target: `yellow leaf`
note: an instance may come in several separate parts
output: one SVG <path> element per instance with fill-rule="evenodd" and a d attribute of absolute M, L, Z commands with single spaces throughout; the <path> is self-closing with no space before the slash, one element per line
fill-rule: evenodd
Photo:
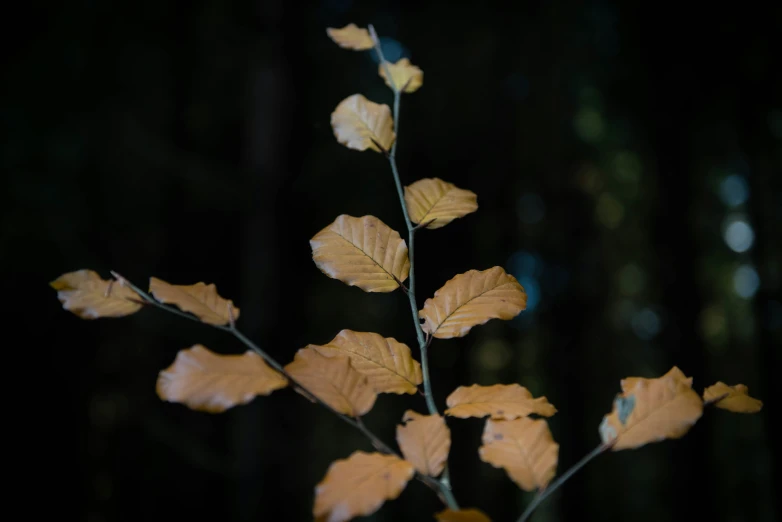
<path fill-rule="evenodd" d="M 225 325 L 229 323 L 232 315 L 235 321 L 239 316 L 239 309 L 234 306 L 232 300 L 227 300 L 218 295 L 215 285 L 201 282 L 191 285 L 173 285 L 152 276 L 149 291 L 160 303 L 173 304 L 185 312 L 189 312 L 196 316 L 204 323 L 215 325 Z"/>
<path fill-rule="evenodd" d="M 348 356 L 342 355 L 327 357 L 310 348 L 302 348 L 296 354 L 294 360 L 285 367 L 286 372 L 293 378 L 319 399 L 337 411 L 346 415 L 357 417 L 361 416 L 370 411 L 376 400 L 376 394 L 369 384 L 366 376 L 358 372 L 352 365 Z"/>
<path fill-rule="evenodd" d="M 393 86 L 387 77 L 384 65 L 381 63 L 379 66 L 379 74 L 385 81 L 386 85 L 393 89 L 398 89 L 406 93 L 412 93 L 419 89 L 423 83 L 423 71 L 418 67 L 410 63 L 408 58 L 402 58 L 394 64 L 388 63 L 387 66 L 390 72 L 393 83 Z"/>
<path fill-rule="evenodd" d="M 740 384 L 734 386 L 730 386 L 720 381 L 704 390 L 703 400 L 708 403 L 715 402 L 715 407 L 738 413 L 758 413 L 762 408 L 762 401 L 749 396 L 747 386 Z"/>
<path fill-rule="evenodd" d="M 425 228 L 434 229 L 443 227 L 455 219 L 476 211 L 478 207 L 476 194 L 468 190 L 461 189 L 452 184 L 436 178 L 427 178 L 415 182 L 405 188 L 405 199 L 411 219 L 415 224 L 431 222 Z"/>
<path fill-rule="evenodd" d="M 423 330 L 437 338 L 449 338 L 465 336 L 473 326 L 481 325 L 494 318 L 507 320 L 513 318 L 526 308 L 526 293 L 514 277 L 508 274 L 499 266 L 483 271 L 472 270 L 454 277 L 435 293 L 433 298 L 427 299 L 419 315 L 426 322 L 422 326 Z"/>
<path fill-rule="evenodd" d="M 468 387 L 460 386 L 449 395 L 446 402 L 449 408 L 445 413 L 451 416 L 462 418 L 476 417 L 480 418 L 489 415 L 494 419 L 512 420 L 519 417 L 524 417 L 534 414 L 549 417 L 555 414 L 557 410 L 545 397 L 533 398 L 531 393 L 525 388 L 517 384 L 504 385 L 498 384 L 491 386 L 472 385 Z"/>
<path fill-rule="evenodd" d="M 406 425 L 397 425 L 396 438 L 405 459 L 414 465 L 416 471 L 429 476 L 436 477 L 442 472 L 447 460 L 451 444 L 450 433 L 443 417 L 436 415 L 422 415 L 408 409 L 403 416 L 403 421 Z"/>
<path fill-rule="evenodd" d="M 340 354 L 350 357 L 352 365 L 359 372 L 367 376 L 370 384 L 377 393 L 415 394 L 418 390 L 418 385 L 422 383 L 421 365 L 412 358 L 411 351 L 408 346 L 391 338 L 384 338 L 377 333 L 365 332 L 357 332 L 345 329 L 340 332 L 334 339 L 324 346 L 314 345 L 307 346 L 326 356 L 332 356 Z"/>
<path fill-rule="evenodd" d="M 64 274 L 50 283 L 51 287 L 58 291 L 57 297 L 62 304 L 64 309 L 73 313 L 83 319 L 94 319 L 102 317 L 121 317 L 136 313 L 141 307 L 141 297 L 128 287 L 122 286 L 119 282 L 112 280 L 102 280 L 95 271 L 83 269 Z"/>
<path fill-rule="evenodd" d="M 397 281 L 402 282 L 408 277 L 410 266 L 407 245 L 400 235 L 377 218 L 373 216 L 354 217 L 341 214 L 334 222 L 315 235 L 310 241 L 314 262 L 322 272 L 351 286 L 357 286 L 366 292 L 391 292 L 400 286 Z"/>
<path fill-rule="evenodd" d="M 413 465 L 393 455 L 356 451 L 349 458 L 337 460 L 332 463 L 323 479 L 315 488 L 315 503 L 313 511 L 314 516 L 328 522 L 343 522 L 358 516 L 364 516 L 375 513 L 386 500 L 393 500 L 399 496 L 415 473 Z"/>
<path fill-rule="evenodd" d="M 337 141 L 349 148 L 360 151 L 371 149 L 381 153 L 389 151 L 395 139 L 395 134 L 393 128 L 393 120 L 390 108 L 384 104 L 377 104 L 368 100 L 362 94 L 355 94 L 343 100 L 331 115 L 331 124 Z"/>
<path fill-rule="evenodd" d="M 505 469 L 509 476 L 522 490 L 529 491 L 545 488 L 555 474 L 558 461 L 558 451 L 559 445 L 555 443 L 545 420 L 534 420 L 528 417 L 508 421 L 487 419 L 479 452 L 480 459 L 496 467 Z"/>
<path fill-rule="evenodd" d="M 327 28 L 327 35 L 337 44 L 342 48 L 361 51 L 371 49 L 374 45 L 367 29 L 360 28 L 353 23 L 351 23 L 341 29 L 333 28 Z"/>
<path fill-rule="evenodd" d="M 435 514 L 437 522 L 491 522 L 489 517 L 479 510 L 471 508 L 467 509 L 456 510 L 446 509 L 443 511 Z"/>
<path fill-rule="evenodd" d="M 189 349 L 181 350 L 171 366 L 160 372 L 157 382 L 157 394 L 164 401 L 181 403 L 194 410 L 216 413 L 222 412 L 234 406 L 248 403 L 259 395 L 268 395 L 273 391 L 287 386 L 287 380 L 278 372 L 269 367 L 263 359 L 254 352 L 248 351 L 241 355 L 221 355 L 213 353 L 201 345 L 195 345 Z"/>
<path fill-rule="evenodd" d="M 666 439 L 681 438 L 702 415 L 703 403 L 700 397 L 692 388 L 692 378 L 687 378 L 675 365 L 668 373 L 661 377 L 652 379 L 632 377 L 623 380 L 621 384 L 623 392 L 616 397 L 612 412 L 606 415 L 600 425 L 600 434 L 604 443 L 614 441 L 612 451 L 637 448 L 651 442 L 656 442 Z"/>

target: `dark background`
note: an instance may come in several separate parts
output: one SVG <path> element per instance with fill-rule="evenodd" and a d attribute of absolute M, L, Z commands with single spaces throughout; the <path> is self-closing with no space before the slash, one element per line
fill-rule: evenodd
<path fill-rule="evenodd" d="M 403 98 L 398 155 L 403 183 L 436 176 L 478 193 L 480 210 L 441 229 L 417 235 L 419 303 L 457 273 L 499 265 L 518 277 L 529 293 L 529 309 L 512 322 L 493 321 L 458 340 L 435 341 L 430 352 L 437 405 L 458 385 L 519 382 L 559 408 L 549 425 L 560 446 L 560 473 L 599 443 L 597 427 L 625 376 L 657 377 L 676 365 L 693 378 L 697 391 L 714 382 L 745 383 L 766 405 L 755 417 L 709 410 L 685 438 L 599 457 L 542 506 L 534 520 L 655 520 L 772 521 L 780 517 L 779 423 L 779 394 L 773 390 L 780 367 L 782 248 L 782 91 L 778 54 L 771 51 L 782 17 L 781 8 L 707 4 L 691 12 L 657 3 L 617 5 L 606 2 L 430 2 L 287 1 L 225 2 L 138 1 L 131 3 L 78 1 L 33 7 L 3 18 L 7 42 L 2 88 L 2 209 L 0 265 L 14 309 L 23 313 L 6 327 L 6 352 L 21 354 L 27 413 L 35 419 L 21 433 L 40 438 L 28 467 L 35 476 L 21 486 L 36 497 L 28 507 L 91 522 L 204 518 L 244 521 L 311 519 L 313 488 L 333 460 L 371 447 L 359 433 L 287 389 L 216 416 L 159 401 L 154 380 L 179 350 L 200 342 L 220 353 L 240 353 L 244 347 L 222 333 L 150 309 L 125 319 L 84 321 L 62 310 L 48 282 L 65 272 L 90 267 L 106 277 L 112 268 L 143 287 L 152 275 L 177 284 L 213 283 L 242 309 L 240 328 L 284 364 L 306 343 L 326 343 L 342 328 L 380 333 L 416 345 L 404 294 L 368 294 L 321 275 L 311 259 L 308 239 L 341 214 L 374 214 L 399 231 L 404 225 L 387 163 L 379 153 L 351 151 L 335 142 L 328 116 L 340 101 L 355 92 L 389 104 L 393 96 L 378 77 L 372 54 L 341 50 L 326 37 L 326 27 L 374 23 L 391 60 L 405 54 L 426 73 L 423 88 Z M 477 459 L 482 421 L 451 419 L 454 492 L 462 505 L 480 507 L 496 521 L 515 520 L 529 500 L 504 474 Z M 372 520 L 429 520 L 442 506 L 424 485 L 413 481 L 399 499 L 384 506 Z M 404 409 L 426 410 L 421 397 L 383 395 L 365 421 L 389 443 Z"/>

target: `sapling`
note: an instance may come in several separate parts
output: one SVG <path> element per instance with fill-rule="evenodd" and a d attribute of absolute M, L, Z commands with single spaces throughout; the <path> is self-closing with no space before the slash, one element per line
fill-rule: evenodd
<path fill-rule="evenodd" d="M 326 275 L 367 292 L 402 292 L 409 303 L 416 337 L 418 361 L 408 345 L 376 333 L 341 330 L 328 344 L 302 347 L 287 365 L 280 364 L 236 327 L 241 313 L 231 300 L 221 297 L 213 284 L 174 285 L 153 277 L 146 292 L 114 271 L 108 281 L 92 270 L 68 272 L 51 283 L 65 309 L 84 319 L 127 316 L 147 305 L 223 330 L 240 340 L 248 349 L 240 355 L 220 355 L 199 344 L 180 351 L 171 365 L 159 373 L 156 392 L 161 398 L 203 412 L 218 413 L 287 387 L 324 407 L 371 440 L 375 452 L 357 451 L 332 463 L 315 489 L 313 516 L 331 522 L 341 522 L 376 512 L 384 502 L 397 498 L 413 477 L 430 487 L 445 507 L 433 516 L 441 522 L 485 522 L 490 519 L 477 508 L 461 508 L 452 491 L 448 460 L 452 440 L 446 419 L 486 418 L 479 459 L 504 471 L 521 490 L 538 492 L 517 521 L 524 522 L 541 502 L 584 465 L 605 451 L 637 448 L 651 442 L 682 437 L 701 416 L 706 405 L 751 414 L 760 410 L 763 403 L 749 396 L 746 386 L 718 383 L 705 389 L 702 397 L 692 389 L 692 380 L 676 367 L 659 378 L 630 377 L 623 379 L 612 409 L 599 424 L 600 445 L 555 480 L 559 449 L 545 420 L 558 412 L 545 397 L 535 397 L 519 383 L 460 386 L 446 398 L 446 408 L 441 415 L 432 391 L 428 352 L 434 341 L 457 338 L 492 319 L 510 320 L 526 309 L 526 292 L 516 279 L 498 266 L 456 274 L 418 308 L 414 251 L 418 231 L 437 229 L 478 210 L 477 194 L 437 178 L 419 180 L 404 186 L 396 163 L 401 95 L 413 93 L 423 85 L 423 71 L 404 58 L 393 64 L 386 60 L 373 26 L 364 29 L 352 24 L 340 29 L 327 29 L 328 36 L 343 49 L 377 52 L 379 75 L 393 92 L 393 109 L 354 93 L 339 103 L 330 118 L 336 141 L 350 149 L 380 153 L 388 162 L 406 225 L 406 239 L 375 216 L 339 216 L 310 240 L 314 264 Z M 366 427 L 362 418 L 370 412 L 379 393 L 403 395 L 418 394 L 422 385 L 427 411 L 406 410 L 395 433 L 399 452 Z"/>

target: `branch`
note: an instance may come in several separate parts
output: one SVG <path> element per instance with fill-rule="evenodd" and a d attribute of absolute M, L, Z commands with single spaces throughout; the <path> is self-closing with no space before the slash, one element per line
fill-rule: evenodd
<path fill-rule="evenodd" d="M 127 286 L 137 293 L 142 298 L 140 302 L 154 306 L 177 316 L 192 320 L 230 333 L 247 347 L 255 352 L 260 356 L 273 368 L 285 377 L 290 383 L 293 388 L 312 401 L 321 405 L 347 423 L 364 434 L 378 451 L 395 456 L 401 459 L 402 457 L 380 439 L 365 426 L 360 417 L 353 418 L 338 411 L 315 395 L 293 377 L 274 359 L 236 328 L 232 319 L 229 326 L 217 325 L 205 323 L 195 316 L 191 315 L 171 306 L 159 302 L 146 292 L 116 272 L 111 271 L 112 276 L 114 276 L 120 285 Z M 448 499 L 452 497 L 451 491 L 438 481 L 420 473 L 416 472 L 416 478 L 435 491 L 444 504 L 451 507 Z M 233 316 L 233 312 L 229 310 L 230 315 Z"/>
<path fill-rule="evenodd" d="M 421 354 L 421 364 L 425 398 L 428 410 L 431 415 L 439 415 L 433 396 L 428 361 L 428 343 L 421 326 L 415 292 L 415 280 L 414 241 L 417 228 L 411 221 L 405 199 L 396 160 L 396 151 L 399 134 L 399 113 L 402 90 L 395 85 L 390 71 L 389 64 L 383 53 L 378 36 L 373 26 L 369 24 L 368 28 L 377 54 L 385 73 L 394 94 L 393 115 L 394 131 L 396 138 L 387 156 L 391 169 L 408 232 L 408 255 L 410 264 L 409 275 L 409 285 L 406 292 L 410 305 L 414 324 Z M 448 507 L 457 511 L 458 505 L 451 491 L 450 479 L 447 461 L 439 483 L 442 487 L 442 491 L 446 496 Z"/>
<path fill-rule="evenodd" d="M 613 443 L 609 443 L 600 445 L 569 469 L 555 481 L 537 495 L 521 515 L 517 522 L 525 522 L 536 508 L 541 503 L 550 495 L 555 491 L 566 481 L 580 469 L 596 457 L 611 447 Z"/>

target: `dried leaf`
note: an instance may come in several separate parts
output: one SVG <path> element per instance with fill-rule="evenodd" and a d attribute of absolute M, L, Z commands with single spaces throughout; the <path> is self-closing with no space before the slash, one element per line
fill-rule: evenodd
<path fill-rule="evenodd" d="M 353 23 L 351 23 L 341 29 L 335 28 L 327 28 L 327 34 L 336 44 L 345 49 L 361 51 L 371 49 L 374 45 L 367 29 L 358 27 Z"/>
<path fill-rule="evenodd" d="M 373 216 L 354 217 L 341 214 L 334 222 L 316 234 L 310 241 L 313 259 L 320 270 L 329 277 L 337 279 L 351 286 L 357 286 L 366 292 L 391 292 L 400 286 L 397 281 L 402 282 L 408 277 L 410 266 L 407 245 L 400 235 L 377 218 Z"/>
<path fill-rule="evenodd" d="M 331 116 L 331 124 L 337 141 L 349 148 L 360 151 L 371 149 L 381 153 L 389 151 L 395 139 L 391 110 L 388 105 L 375 103 L 368 100 L 361 94 L 354 94 L 343 100 L 334 111 Z"/>
<path fill-rule="evenodd" d="M 220 355 L 210 351 L 201 344 L 178 352 L 174 364 L 160 372 L 157 382 L 157 394 L 164 401 L 181 403 L 194 410 L 218 413 L 237 405 L 249 403 L 258 395 L 268 395 L 273 391 L 287 386 L 287 380 L 278 372 L 269 367 L 263 359 L 254 352 L 248 351 L 241 355 Z"/>
<path fill-rule="evenodd" d="M 437 338 L 449 338 L 465 336 L 473 326 L 481 325 L 494 318 L 507 320 L 513 318 L 526 308 L 526 293 L 514 277 L 508 274 L 499 266 L 483 271 L 472 270 L 454 277 L 435 293 L 433 298 L 427 299 L 419 315 L 425 322 L 422 326 L 423 330 Z"/>
<path fill-rule="evenodd" d="M 467 509 L 456 510 L 446 509 L 443 511 L 435 514 L 436 522 L 491 522 L 489 517 L 479 510 L 471 508 Z"/>
<path fill-rule="evenodd" d="M 286 372 L 293 378 L 319 399 L 341 413 L 355 417 L 361 416 L 370 411 L 375 402 L 377 395 L 369 384 L 367 377 L 356 370 L 352 365 L 348 356 L 344 355 L 338 355 L 327 357 L 310 348 L 302 348 L 296 354 L 294 360 L 285 367 Z"/>
<path fill-rule="evenodd" d="M 191 285 L 173 285 L 152 276 L 149 291 L 160 303 L 173 304 L 183 311 L 192 313 L 205 323 L 215 325 L 225 325 L 230 323 L 232 313 L 234 321 L 239 318 L 239 309 L 233 305 L 232 300 L 227 300 L 218 295 L 215 285 L 201 282 Z"/>
<path fill-rule="evenodd" d="M 534 420 L 528 417 L 512 420 L 487 420 L 482 439 L 483 444 L 479 449 L 479 456 L 483 461 L 496 467 L 505 469 L 511 479 L 522 489 L 526 491 L 545 488 L 555 474 L 558 461 L 558 451 L 559 445 L 555 443 L 545 420 L 541 419 Z"/>
<path fill-rule="evenodd" d="M 478 207 L 476 194 L 468 190 L 461 189 L 452 184 L 437 178 L 428 178 L 417 181 L 410 185 L 405 187 L 405 201 L 412 221 L 417 224 L 430 222 L 425 228 L 436 229 L 446 225 L 455 219 L 476 211 Z"/>
<path fill-rule="evenodd" d="M 749 396 L 747 386 L 740 384 L 734 386 L 730 386 L 720 381 L 704 390 L 703 400 L 710 403 L 714 402 L 715 407 L 738 413 L 756 413 L 760 411 L 763 405 L 762 401 Z"/>
<path fill-rule="evenodd" d="M 415 473 L 412 464 L 393 455 L 356 451 L 349 458 L 337 460 L 332 463 L 323 479 L 315 488 L 315 503 L 313 511 L 314 516 L 328 522 L 343 522 L 355 517 L 369 515 L 375 512 L 387 500 L 393 500 L 399 496 Z"/>
<path fill-rule="evenodd" d="M 422 374 L 420 364 L 412 358 L 411 351 L 408 346 L 391 338 L 384 338 L 377 333 L 365 332 L 357 332 L 345 329 L 340 332 L 334 339 L 324 346 L 314 345 L 307 346 L 328 357 L 340 354 L 347 355 L 351 360 L 352 366 L 361 373 L 367 376 L 370 384 L 377 393 L 415 394 L 418 390 L 418 385 L 422 383 Z"/>
<path fill-rule="evenodd" d="M 451 445 L 450 432 L 443 417 L 436 415 L 422 415 L 408 409 L 403 416 L 404 425 L 398 425 L 396 433 L 397 441 L 405 459 L 412 464 L 418 472 L 429 476 L 436 477 L 442 472 L 446 463 Z"/>
<path fill-rule="evenodd" d="M 423 83 L 423 71 L 418 67 L 410 63 L 408 58 L 402 58 L 394 64 L 388 63 L 388 67 L 393 82 L 393 86 L 387 77 L 384 65 L 381 63 L 379 66 L 379 74 L 390 88 L 402 90 L 406 93 L 412 93 L 419 89 Z"/>
<path fill-rule="evenodd" d="M 460 386 L 449 395 L 446 402 L 449 408 L 445 413 L 450 416 L 461 418 L 475 417 L 480 418 L 489 415 L 494 419 L 502 419 L 509 420 L 534 414 L 549 417 L 555 414 L 557 410 L 545 397 L 534 398 L 528 390 L 518 384 L 503 385 L 498 384 L 491 386 L 472 385 L 468 387 Z"/>
<path fill-rule="evenodd" d="M 122 286 L 119 282 L 111 280 L 103 280 L 95 271 L 83 269 L 77 271 L 66 273 L 50 283 L 51 287 L 58 291 L 57 296 L 64 309 L 71 312 L 83 319 L 94 319 L 102 317 L 123 317 L 137 312 L 141 307 L 141 297 L 128 287 Z"/>
<path fill-rule="evenodd" d="M 616 397 L 612 412 L 605 416 L 600 426 L 600 434 L 604 443 L 615 441 L 612 447 L 613 451 L 636 448 L 652 442 L 682 437 L 701 416 L 704 402 L 692 388 L 692 378 L 687 378 L 675 365 L 668 373 L 661 377 L 652 379 L 632 377 L 623 380 L 621 384 L 623 392 Z"/>

